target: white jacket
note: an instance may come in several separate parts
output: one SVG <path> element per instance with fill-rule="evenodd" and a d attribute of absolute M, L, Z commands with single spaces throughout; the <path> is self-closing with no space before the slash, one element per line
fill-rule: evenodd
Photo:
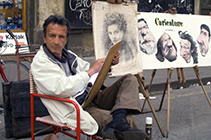
<path fill-rule="evenodd" d="M 88 73 L 84 71 L 89 69 L 90 64 L 88 62 L 84 61 L 72 52 L 70 51 L 65 51 L 75 57 L 73 64 L 74 66 L 77 60 L 76 74 L 71 76 L 67 77 L 63 68 L 61 64 L 53 60 L 55 59 L 51 55 L 47 55 L 46 51 L 46 47 L 42 46 L 41 45 L 40 49 L 35 56 L 31 65 L 31 71 L 39 94 L 43 94 L 47 95 L 60 97 L 65 98 L 76 101 L 74 96 L 77 92 L 82 90 L 86 85 L 89 79 Z M 76 127 L 76 110 L 72 104 L 46 99 L 42 99 L 43 104 L 46 106 L 51 116 L 55 121 L 71 126 Z M 98 125 L 97 123 L 88 112 L 84 111 L 80 105 L 80 119 L 81 129 L 86 133 L 91 135 L 95 134 L 98 130 Z"/>

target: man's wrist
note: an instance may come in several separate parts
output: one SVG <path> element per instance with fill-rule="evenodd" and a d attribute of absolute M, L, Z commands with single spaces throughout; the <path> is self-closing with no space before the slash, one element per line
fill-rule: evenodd
<path fill-rule="evenodd" d="M 89 73 L 86 71 L 89 77 L 91 77 Z"/>

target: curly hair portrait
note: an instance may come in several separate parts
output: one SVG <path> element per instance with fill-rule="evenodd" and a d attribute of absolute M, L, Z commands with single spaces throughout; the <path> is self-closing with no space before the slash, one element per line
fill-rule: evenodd
<path fill-rule="evenodd" d="M 121 60 L 121 56 L 126 61 L 130 60 L 134 58 L 134 55 L 131 49 L 131 47 L 133 47 L 130 43 L 132 42 L 133 44 L 136 42 L 130 41 L 127 35 L 127 22 L 123 14 L 118 13 L 114 12 L 115 13 L 109 13 L 105 14 L 103 24 L 103 31 L 101 39 L 102 39 L 102 46 L 104 46 L 105 53 L 106 55 L 108 51 L 113 44 L 110 37 L 109 36 L 108 27 L 112 25 L 117 25 L 118 29 L 123 32 L 123 37 L 122 39 L 124 40 L 119 50 L 121 55 L 120 58 L 120 62 Z M 128 55 L 125 55 L 126 54 Z"/>
<path fill-rule="evenodd" d="M 187 31 L 184 32 L 180 31 L 178 33 L 181 39 L 188 40 L 191 44 L 190 52 L 194 62 L 192 63 L 197 64 L 198 62 L 198 56 L 196 43 L 193 39 L 191 35 L 187 33 Z"/>

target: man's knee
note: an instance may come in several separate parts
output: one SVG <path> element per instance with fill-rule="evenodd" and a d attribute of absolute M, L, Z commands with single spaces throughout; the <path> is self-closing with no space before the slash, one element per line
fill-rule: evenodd
<path fill-rule="evenodd" d="M 126 76 L 125 74 L 125 80 L 130 81 L 130 82 L 138 85 L 138 82 L 136 76 L 135 76 L 131 74 L 127 74 Z"/>

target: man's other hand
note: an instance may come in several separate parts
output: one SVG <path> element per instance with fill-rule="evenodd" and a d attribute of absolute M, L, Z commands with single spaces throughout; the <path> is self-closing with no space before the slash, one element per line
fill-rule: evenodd
<path fill-rule="evenodd" d="M 114 58 L 112 62 L 112 66 L 118 64 L 119 63 L 120 53 L 121 52 L 117 52 L 117 53 Z"/>

